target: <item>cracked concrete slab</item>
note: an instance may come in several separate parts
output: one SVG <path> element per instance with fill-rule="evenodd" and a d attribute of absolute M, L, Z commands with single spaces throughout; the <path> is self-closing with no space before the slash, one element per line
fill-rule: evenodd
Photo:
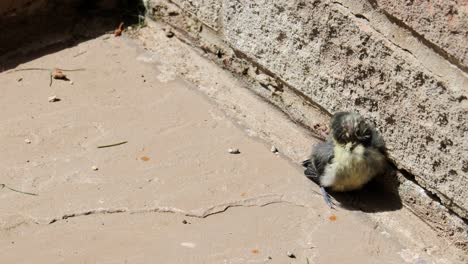
<path fill-rule="evenodd" d="M 39 71 L 0 72 L 0 137 L 3 143 L 0 148 L 0 182 L 14 189 L 39 194 L 34 196 L 4 189 L 0 190 L 0 248 L 5 249 L 0 257 L 0 263 L 6 263 L 70 263 L 152 263 L 156 262 L 177 263 L 307 263 L 376 263 L 462 263 L 464 256 L 403 207 L 369 213 L 341 208 L 330 210 L 325 206 L 317 186 L 303 177 L 302 170 L 296 163 L 306 155 L 315 139 L 281 113 L 243 87 L 243 83 L 205 59 L 196 51 L 174 38 L 166 38 L 162 30 L 155 34 L 142 30 L 136 38 L 117 38 L 107 35 L 24 63 L 16 68 L 42 67 L 85 68 L 84 71 L 66 73 L 73 83 L 57 80 L 49 87 L 47 72 Z M 102 149 L 97 146 L 129 141 L 119 146 Z M 227 148 L 240 148 L 238 156 L 228 153 Z M 50 103 L 47 98 L 54 94 L 62 101 Z M 271 143 L 279 149 L 279 155 L 270 151 Z M 292 260 L 285 255 L 288 250 L 298 257 Z"/>
<path fill-rule="evenodd" d="M 429 219 L 428 223 L 442 235 L 466 251 L 468 247 L 465 202 L 465 181 L 465 160 L 452 157 L 465 157 L 464 136 L 466 101 L 467 76 L 445 52 L 415 31 L 391 15 L 375 1 L 278 1 L 273 4 L 268 1 L 221 1 L 221 12 L 206 12 L 202 15 L 180 1 L 152 0 L 147 2 L 147 17 L 161 23 L 183 41 L 202 50 L 205 56 L 249 83 L 249 88 L 279 108 L 299 124 L 320 135 L 325 122 L 330 122 L 327 113 L 349 110 L 357 111 L 374 121 L 386 140 L 389 157 L 400 171 L 400 194 L 405 204 L 420 217 Z M 207 24 L 205 14 L 212 14 L 212 20 L 219 20 L 219 30 L 214 30 Z M 214 6 L 202 1 L 196 1 L 198 10 L 211 11 Z M 178 10 L 178 15 L 173 15 L 173 10 Z M 436 14 L 440 18 L 445 14 Z"/>

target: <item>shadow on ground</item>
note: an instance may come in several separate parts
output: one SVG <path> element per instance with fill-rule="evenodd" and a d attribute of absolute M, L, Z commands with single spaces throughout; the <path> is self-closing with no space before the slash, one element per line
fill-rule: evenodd
<path fill-rule="evenodd" d="M 126 26 L 141 23 L 141 14 L 144 14 L 144 7 L 140 1 L 123 0 L 115 1 L 115 5 L 105 9 L 99 8 L 96 1 L 79 0 L 77 1 L 62 1 L 50 0 L 47 5 L 46 10 L 42 10 L 30 15 L 13 15 L 0 18 L 0 26 L 1 30 L 0 39 L 0 72 L 6 71 L 16 67 L 19 65 L 51 53 L 74 46 L 80 43 L 114 31 L 118 26 L 120 22 L 124 22 Z"/>
<path fill-rule="evenodd" d="M 361 190 L 343 193 L 330 192 L 330 195 L 334 197 L 336 201 L 338 201 L 340 207 L 350 210 L 358 210 L 369 213 L 372 213 L 398 210 L 402 208 L 403 204 L 398 192 L 399 183 L 397 178 L 395 169 L 389 169 L 388 173 L 374 179 L 362 188 Z"/>
<path fill-rule="evenodd" d="M 403 204 L 398 192 L 399 183 L 397 178 L 395 169 L 389 169 L 387 174 L 376 178 L 364 186 L 361 190 L 346 192 L 335 192 L 328 190 L 326 191 L 338 202 L 337 206 L 341 207 L 348 210 L 357 210 L 369 213 L 392 211 L 398 210 L 402 208 Z"/>

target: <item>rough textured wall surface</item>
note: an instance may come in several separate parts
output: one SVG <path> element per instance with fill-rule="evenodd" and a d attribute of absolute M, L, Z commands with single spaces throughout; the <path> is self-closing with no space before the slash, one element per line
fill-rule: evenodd
<path fill-rule="evenodd" d="M 460 87 L 450 87 L 433 73 L 425 69 L 405 51 L 400 49 L 384 38 L 369 25 L 368 21 L 352 14 L 340 4 L 323 1 L 278 1 L 272 6 L 267 0 L 251 2 L 246 1 L 224 1 L 224 29 L 226 40 L 235 48 L 248 55 L 332 113 L 343 110 L 356 110 L 374 119 L 386 139 L 390 155 L 399 167 L 408 171 L 415 176 L 420 184 L 439 195 L 443 202 L 464 217 L 468 217 L 468 190 L 459 186 L 468 186 L 468 159 L 466 151 L 466 135 L 468 127 L 468 116 L 463 107 L 467 90 Z"/>
<path fill-rule="evenodd" d="M 185 10 L 193 14 L 205 24 L 211 27 L 212 29 L 217 30 L 219 29 L 219 18 L 218 14 L 220 10 L 221 6 L 221 2 L 217 0 L 174 0 L 172 1 L 180 6 Z"/>
<path fill-rule="evenodd" d="M 404 202 L 419 216 L 430 219 L 430 223 L 434 228 L 451 237 L 457 245 L 468 249 L 466 220 L 468 216 L 468 99 L 468 76 L 466 72 L 438 50 L 442 49 L 462 63 L 466 54 L 466 45 L 454 39 L 468 26 L 461 18 L 464 5 L 455 6 L 460 18 L 458 29 L 447 32 L 447 21 L 442 14 L 449 3 L 443 4 L 439 13 L 431 15 L 432 23 L 420 28 L 407 24 L 396 23 L 388 14 L 393 10 L 390 5 L 385 9 L 385 1 L 372 1 L 282 0 L 278 1 L 220 0 L 201 1 L 179 0 L 150 0 L 148 4 L 149 16 L 171 25 L 198 46 L 223 67 L 258 82 L 267 91 L 260 94 L 281 108 L 287 114 L 298 122 L 314 130 L 317 126 L 316 120 L 309 120 L 300 104 L 314 106 L 328 113 L 344 110 L 356 110 L 375 121 L 387 143 L 390 157 L 400 170 L 399 177 L 400 183 L 399 192 Z M 407 9 L 407 15 L 418 11 Z M 429 38 L 434 38 L 434 43 L 428 43 Z M 215 30 L 207 30 L 203 25 Z"/>
<path fill-rule="evenodd" d="M 443 53 L 447 53 L 449 59 L 454 61 L 465 69 L 468 69 L 468 1 L 464 0 L 374 0 L 377 5 L 393 18 L 396 23 L 400 22 L 416 32 L 433 44 L 435 49 L 440 48 Z"/>

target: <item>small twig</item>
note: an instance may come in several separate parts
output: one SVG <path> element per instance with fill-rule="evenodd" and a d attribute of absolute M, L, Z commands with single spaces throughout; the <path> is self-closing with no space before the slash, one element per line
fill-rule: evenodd
<path fill-rule="evenodd" d="M 128 141 L 124 141 L 122 142 L 117 143 L 106 145 L 99 146 L 96 148 L 104 148 L 117 146 L 128 143 Z"/>
<path fill-rule="evenodd" d="M 65 69 L 57 68 L 58 70 L 65 71 L 83 71 L 86 69 L 84 68 L 70 69 Z"/>
<path fill-rule="evenodd" d="M 84 51 L 82 52 L 81 52 L 73 56 L 73 57 L 77 57 L 86 53 L 88 51 Z"/>
<path fill-rule="evenodd" d="M 4 188 L 6 188 L 12 191 L 20 193 L 34 196 L 38 196 L 38 194 L 27 192 L 20 191 L 12 188 L 8 186 L 5 184 L 0 184 L 0 190 Z"/>
<path fill-rule="evenodd" d="M 50 71 L 50 69 L 42 68 L 24 68 L 22 69 L 16 69 L 12 70 L 9 72 L 7 74 L 20 71 L 28 71 L 37 70 Z"/>
<path fill-rule="evenodd" d="M 12 70 L 7 74 L 20 71 L 30 71 L 35 70 L 50 71 L 50 72 L 54 69 L 42 68 L 24 68 L 20 69 L 16 69 Z M 84 71 L 85 69 L 86 68 L 69 69 L 67 69 L 55 68 L 62 71 Z"/>
<path fill-rule="evenodd" d="M 11 71 L 7 72 L 7 74 L 15 72 L 24 71 L 31 71 L 36 70 L 45 71 L 49 71 L 50 75 L 50 79 L 49 86 L 51 86 L 53 81 L 54 75 L 53 77 L 53 72 L 58 70 L 59 71 L 84 71 L 85 69 L 86 68 L 68 69 L 54 68 L 50 69 L 46 68 L 24 68 L 20 69 L 15 69 Z M 65 78 L 61 78 L 67 81 L 66 77 L 64 74 Z"/>

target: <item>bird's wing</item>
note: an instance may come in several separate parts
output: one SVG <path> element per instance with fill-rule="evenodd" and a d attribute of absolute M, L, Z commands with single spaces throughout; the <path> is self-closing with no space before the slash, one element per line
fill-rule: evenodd
<path fill-rule="evenodd" d="M 315 181 L 314 179 L 318 177 L 318 174 L 314 164 L 312 160 L 313 159 L 308 159 L 302 162 L 302 166 L 306 168 L 305 169 L 304 174 L 309 178 L 313 179 Z"/>
<path fill-rule="evenodd" d="M 382 154 L 387 155 L 387 151 L 384 140 L 383 139 L 380 134 L 378 134 L 374 129 L 373 134 L 371 144 L 374 148 L 378 149 Z"/>
<path fill-rule="evenodd" d="M 332 141 L 328 141 L 326 142 L 320 143 L 315 146 L 309 159 L 304 161 L 302 165 L 306 168 L 304 172 L 305 176 L 306 176 L 315 182 L 320 184 L 320 178 L 323 174 L 326 166 L 331 163 L 334 157 L 334 145 Z"/>

